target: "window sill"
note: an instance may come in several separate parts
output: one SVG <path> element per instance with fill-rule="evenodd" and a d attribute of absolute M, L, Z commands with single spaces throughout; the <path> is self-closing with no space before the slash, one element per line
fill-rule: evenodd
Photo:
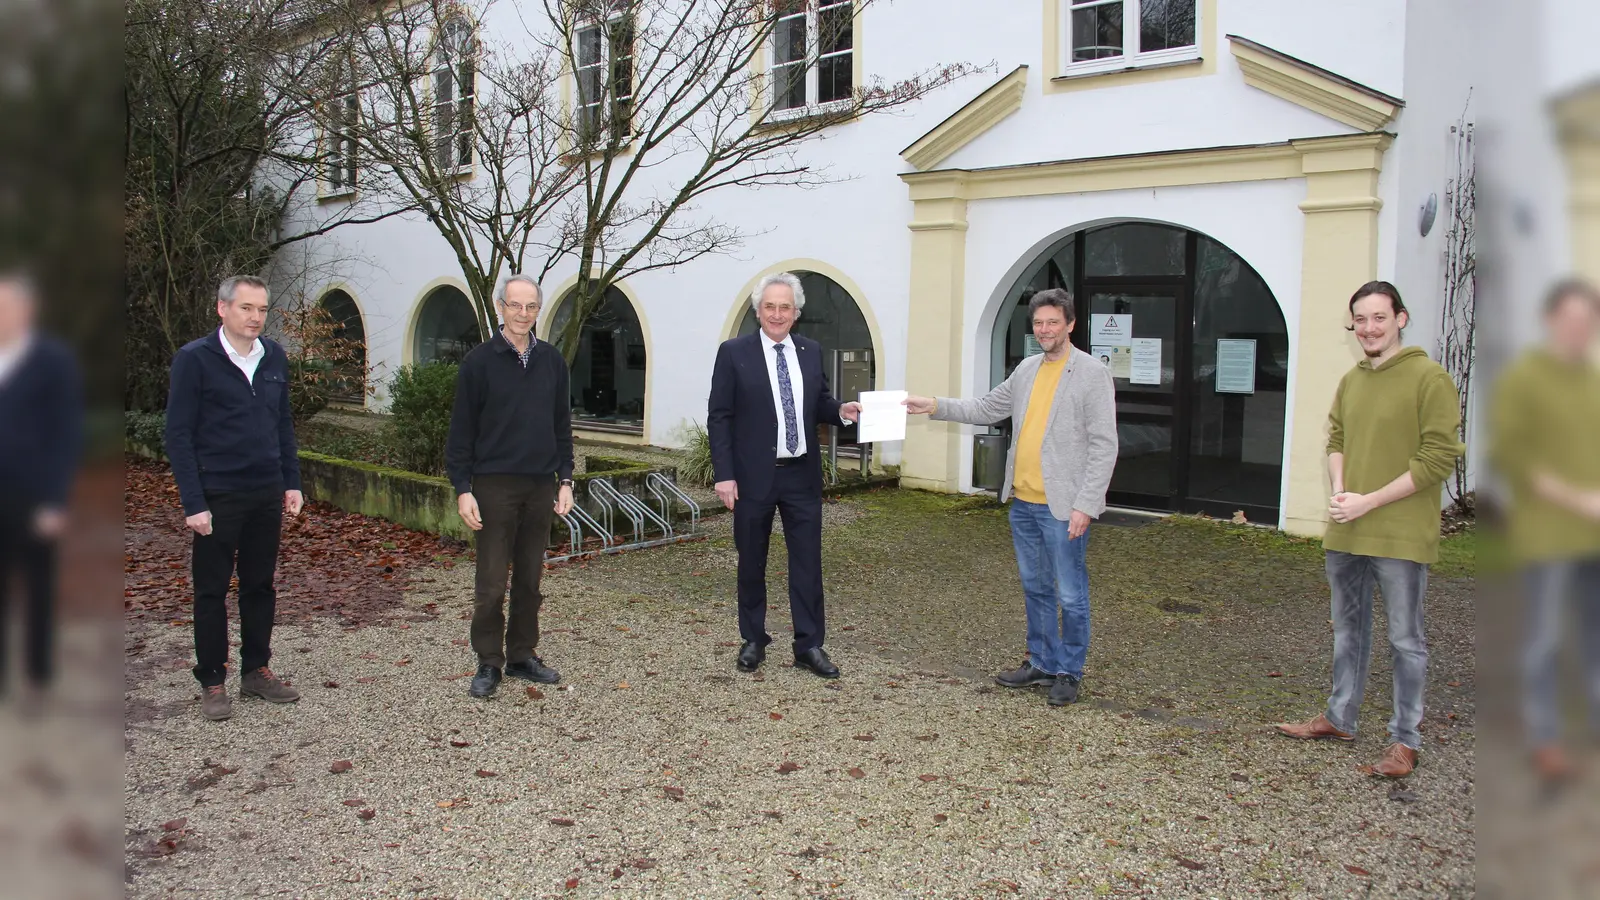
<path fill-rule="evenodd" d="M 614 159 L 624 158 L 632 155 L 637 148 L 637 140 L 630 138 L 627 144 L 619 147 L 613 151 L 603 148 L 597 149 L 587 154 L 583 154 L 572 152 L 565 153 L 559 158 L 562 163 L 569 166 L 576 165 L 587 160 L 593 162 L 603 159 L 610 151 Z"/>
<path fill-rule="evenodd" d="M 772 113 L 755 127 L 759 131 L 768 131 L 794 127 L 808 127 L 820 124 L 842 125 L 855 121 L 859 116 L 849 104 L 842 103 L 833 107 L 824 106 L 810 107 L 800 110 L 790 110 Z"/>
<path fill-rule="evenodd" d="M 1079 82 L 1090 79 L 1127 74 L 1133 72 L 1155 71 L 1194 66 L 1203 66 L 1204 60 L 1201 56 L 1195 55 L 1176 59 L 1169 59 L 1139 62 L 1112 67 L 1090 66 L 1082 64 L 1083 68 L 1079 69 L 1069 66 L 1065 72 L 1050 79 L 1054 83 Z"/>
<path fill-rule="evenodd" d="M 318 204 L 339 201 L 353 201 L 357 195 L 357 190 L 353 188 L 351 189 L 329 191 L 319 191 L 317 198 Z"/>

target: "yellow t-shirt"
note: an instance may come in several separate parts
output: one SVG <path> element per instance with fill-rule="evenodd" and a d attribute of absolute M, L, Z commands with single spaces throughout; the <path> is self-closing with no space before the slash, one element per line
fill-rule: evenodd
<path fill-rule="evenodd" d="M 1058 384 L 1069 356 L 1053 362 L 1046 361 L 1041 364 L 1035 378 L 1018 441 L 1014 467 L 1013 494 L 1016 498 L 1031 503 L 1046 504 L 1046 498 L 1041 463 L 1042 444 Z"/>

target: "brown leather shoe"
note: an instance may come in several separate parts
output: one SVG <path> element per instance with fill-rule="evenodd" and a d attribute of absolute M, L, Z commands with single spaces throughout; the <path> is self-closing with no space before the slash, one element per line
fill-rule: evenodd
<path fill-rule="evenodd" d="M 300 700 L 300 693 L 277 677 L 271 670 L 264 666 L 254 671 L 242 675 L 240 692 L 241 696 L 254 696 L 276 703 L 288 703 Z"/>
<path fill-rule="evenodd" d="M 1303 723 L 1279 723 L 1274 726 L 1282 735 L 1301 740 L 1310 740 L 1317 739 L 1349 742 L 1354 740 L 1354 735 L 1339 730 L 1332 725 L 1324 714 L 1318 714 L 1315 718 Z"/>
<path fill-rule="evenodd" d="M 1387 746 L 1379 762 L 1373 765 L 1366 765 L 1358 768 L 1363 773 L 1377 777 L 1394 778 L 1401 778 L 1411 774 L 1415 767 L 1419 756 L 1418 751 L 1399 743 L 1393 743 Z"/>
<path fill-rule="evenodd" d="M 1532 754 L 1532 764 L 1537 775 L 1547 783 L 1557 783 L 1565 781 L 1574 775 L 1575 769 L 1571 759 L 1560 745 L 1553 744 L 1536 748 Z"/>

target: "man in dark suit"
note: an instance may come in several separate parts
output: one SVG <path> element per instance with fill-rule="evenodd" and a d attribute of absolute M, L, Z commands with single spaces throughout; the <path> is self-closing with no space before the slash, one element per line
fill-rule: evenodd
<path fill-rule="evenodd" d="M 26 679 L 22 696 L 24 710 L 36 711 L 43 707 L 53 671 L 53 614 L 56 573 L 56 545 L 67 526 L 66 508 L 82 446 L 83 409 L 81 381 L 71 349 L 35 329 L 38 299 L 32 283 L 22 275 L 0 273 L 0 429 L 0 696 L 4 696 L 7 679 L 6 624 L 10 582 L 14 574 L 21 575 L 27 586 Z"/>
<path fill-rule="evenodd" d="M 193 532 L 192 569 L 196 663 L 193 673 L 203 688 L 201 714 L 214 721 L 230 718 L 233 706 L 226 689 L 229 642 L 226 601 L 232 579 L 237 571 L 241 642 L 240 694 L 278 703 L 296 702 L 301 694 L 267 668 L 276 609 L 274 579 L 284 514 L 299 516 L 303 500 L 289 398 L 289 368 L 285 350 L 273 340 L 261 336 L 269 310 L 268 286 L 258 278 L 238 275 L 222 281 L 218 293 L 219 329 L 183 346 L 172 361 L 164 443 L 189 529 Z"/>
<path fill-rule="evenodd" d="M 737 658 L 738 669 L 756 671 L 772 638 L 764 631 L 767 597 L 765 577 L 774 511 L 782 515 L 788 558 L 789 597 L 794 629 L 794 664 L 827 679 L 840 674 L 823 649 L 825 625 L 821 563 L 821 464 L 815 437 L 818 421 L 849 423 L 859 418 L 860 403 L 842 403 L 831 395 L 824 372 L 820 344 L 790 333 L 806 301 L 799 278 L 787 272 L 762 277 L 750 298 L 761 328 L 756 333 L 726 341 L 719 348 L 713 373 L 707 423 L 718 497 L 733 513 L 738 562 L 739 625 L 743 643 Z"/>

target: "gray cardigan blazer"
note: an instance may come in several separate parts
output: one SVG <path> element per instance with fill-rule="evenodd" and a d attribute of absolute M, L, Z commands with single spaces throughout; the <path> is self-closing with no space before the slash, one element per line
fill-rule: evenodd
<path fill-rule="evenodd" d="M 1054 396 L 1041 449 L 1041 465 L 1048 507 L 1055 518 L 1066 522 L 1074 508 L 1096 519 L 1106 508 L 1106 494 L 1118 454 L 1114 383 L 1108 368 L 1092 356 L 1073 346 Z M 932 419 L 979 425 L 992 425 L 1010 417 L 1013 423 L 1013 443 L 1008 452 L 1004 481 L 1000 497 L 1002 503 L 1011 497 L 1017 450 L 1015 438 L 1020 436 L 1036 376 L 1044 357 L 1037 354 L 1022 361 L 1012 375 L 986 395 L 976 399 L 939 398 Z"/>

